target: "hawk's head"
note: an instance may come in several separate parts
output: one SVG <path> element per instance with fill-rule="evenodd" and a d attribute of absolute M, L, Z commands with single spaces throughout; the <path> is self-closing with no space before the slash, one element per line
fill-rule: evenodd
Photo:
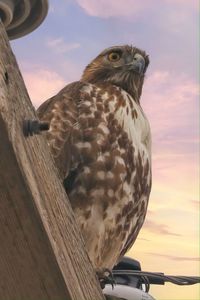
<path fill-rule="evenodd" d="M 85 69 L 82 77 L 82 81 L 93 83 L 97 83 L 108 82 L 112 83 L 122 88 L 130 94 L 135 100 L 139 102 L 140 95 L 141 95 L 144 78 L 145 73 L 149 63 L 149 59 L 147 54 L 143 51 L 137 48 L 130 46 L 126 45 L 124 46 L 117 46 L 106 49 L 97 56 Z"/>

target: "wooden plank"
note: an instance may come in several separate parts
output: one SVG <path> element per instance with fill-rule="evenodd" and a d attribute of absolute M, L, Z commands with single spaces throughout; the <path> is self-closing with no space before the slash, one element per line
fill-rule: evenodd
<path fill-rule="evenodd" d="M 36 119 L 35 111 L 30 101 L 21 75 L 14 56 L 11 50 L 4 27 L 0 23 L 0 299 L 9 300 L 22 299 L 37 300 L 41 299 L 98 300 L 104 299 L 99 285 L 85 249 L 83 241 L 75 221 L 74 215 L 49 151 L 45 138 L 41 135 L 25 138 L 22 129 L 23 119 Z"/>

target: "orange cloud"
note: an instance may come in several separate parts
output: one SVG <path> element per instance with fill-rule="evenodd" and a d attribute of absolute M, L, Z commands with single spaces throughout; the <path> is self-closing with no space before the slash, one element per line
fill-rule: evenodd
<path fill-rule="evenodd" d="M 198 214 L 199 213 L 200 203 L 198 200 L 189 200 L 189 204 L 192 205 L 192 206 L 195 210 Z"/>
<path fill-rule="evenodd" d="M 148 254 L 155 256 L 157 256 L 169 259 L 169 260 L 182 261 L 200 261 L 200 258 L 198 257 L 184 257 L 169 255 L 162 254 L 158 253 L 154 253 L 148 252 Z"/>
<path fill-rule="evenodd" d="M 181 236 L 180 234 L 172 232 L 169 228 L 169 226 L 165 224 L 157 223 L 151 220 L 146 219 L 148 220 L 145 221 L 144 228 L 145 229 L 152 232 L 153 233 L 159 234 L 162 235 L 166 235 Z"/>

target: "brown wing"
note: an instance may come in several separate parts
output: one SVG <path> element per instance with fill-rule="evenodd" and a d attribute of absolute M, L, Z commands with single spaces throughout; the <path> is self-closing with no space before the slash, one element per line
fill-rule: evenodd
<path fill-rule="evenodd" d="M 128 251 L 133 245 L 143 224 L 144 219 L 142 215 L 138 220 L 134 229 L 134 231 L 130 233 L 122 250 L 119 257 L 119 261 Z"/>
<path fill-rule="evenodd" d="M 50 130 L 46 133 L 47 139 L 49 144 L 57 166 L 63 179 L 67 176 L 70 169 L 74 167 L 72 162 L 70 153 L 71 151 L 71 138 L 73 130 L 77 125 L 78 115 L 78 104 L 81 99 L 80 93 L 81 87 L 85 84 L 81 82 L 75 82 L 68 85 L 63 89 L 56 95 L 45 102 L 38 108 L 37 113 L 40 120 L 50 123 Z"/>

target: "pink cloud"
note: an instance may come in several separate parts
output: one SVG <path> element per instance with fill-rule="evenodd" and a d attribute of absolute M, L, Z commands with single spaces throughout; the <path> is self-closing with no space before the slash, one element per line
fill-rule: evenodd
<path fill-rule="evenodd" d="M 170 184 L 177 183 L 182 179 L 189 182 L 196 175 L 196 169 L 195 165 L 198 159 L 197 155 L 199 138 L 198 137 L 198 104 L 199 86 L 193 79 L 183 74 L 179 74 L 165 70 L 158 70 L 149 75 L 144 85 L 144 89 L 141 101 L 143 107 L 149 119 L 152 133 L 152 141 L 153 171 L 159 181 L 167 178 L 170 180 Z M 177 174 L 182 174 L 181 177 Z M 162 177 L 164 174 L 165 178 Z"/>
<path fill-rule="evenodd" d="M 149 1 L 143 0 L 117 0 L 119 1 L 112 0 L 106 1 L 108 0 L 101 0 L 97 1 L 91 0 L 76 0 L 79 5 L 83 8 L 88 15 L 105 18 L 112 17 L 122 17 L 135 16 L 142 12 L 143 11 L 147 11 L 148 13 L 149 7 L 150 9 L 152 5 L 159 5 L 161 1 L 155 0 L 147 0 Z M 167 4 L 173 5 L 171 4 L 173 4 L 180 7 L 193 8 L 197 9 L 198 5 L 194 3 L 199 1 L 181 0 L 162 0 Z"/>
<path fill-rule="evenodd" d="M 150 74 L 145 83 L 141 102 L 150 120 L 153 138 L 154 143 L 161 142 L 165 143 L 178 142 L 181 140 L 187 143 L 193 142 L 197 137 L 194 132 L 194 128 L 197 123 L 198 117 L 197 112 L 199 88 L 197 83 L 192 79 L 183 74 L 177 74 L 173 72 L 165 71 L 155 71 L 154 73 Z"/>
<path fill-rule="evenodd" d="M 34 106 L 38 107 L 40 104 L 49 98 L 57 93 L 60 89 L 64 87 L 65 83 L 64 79 L 59 75 L 55 72 L 47 69 L 33 69 L 35 70 L 23 72 L 24 78 L 27 89 Z"/>
<path fill-rule="evenodd" d="M 176 4 L 182 6 L 190 7 L 191 8 L 198 9 L 199 7 L 199 1 L 195 0 L 192 1 L 188 0 L 163 0 L 167 3 L 172 4 Z"/>
<path fill-rule="evenodd" d="M 164 193 L 168 191 L 175 191 L 180 189 L 186 192 L 190 190 L 191 196 L 195 198 L 194 189 L 195 179 L 198 174 L 197 168 L 198 162 L 198 95 L 199 91 L 198 86 L 192 79 L 183 74 L 178 75 L 167 71 L 157 71 L 149 75 L 144 85 L 144 92 L 142 98 L 142 105 L 149 119 L 152 133 L 152 149 L 153 181 L 153 191 L 152 195 L 154 198 L 160 198 L 160 195 L 156 196 L 156 186 L 159 184 L 163 186 L 166 185 L 166 189 Z"/>
<path fill-rule="evenodd" d="M 53 96 L 58 92 L 65 86 L 70 83 L 79 80 L 81 75 L 81 71 L 79 67 L 73 63 L 66 60 L 61 62 L 58 66 L 62 73 L 67 73 L 64 77 L 50 67 L 42 66 L 25 62 L 21 62 L 20 64 L 22 74 L 29 94 L 32 102 L 37 107 L 43 102 L 49 98 Z"/>
<path fill-rule="evenodd" d="M 97 1 L 91 0 L 76 0 L 79 5 L 84 9 L 86 13 L 92 16 L 102 17 L 104 18 L 122 16 L 129 16 L 134 15 L 146 8 L 152 3 L 152 0 L 145 1 L 123 0 L 117 0 L 119 1 L 112 0 L 106 1 L 108 0 L 101 0 Z"/>

